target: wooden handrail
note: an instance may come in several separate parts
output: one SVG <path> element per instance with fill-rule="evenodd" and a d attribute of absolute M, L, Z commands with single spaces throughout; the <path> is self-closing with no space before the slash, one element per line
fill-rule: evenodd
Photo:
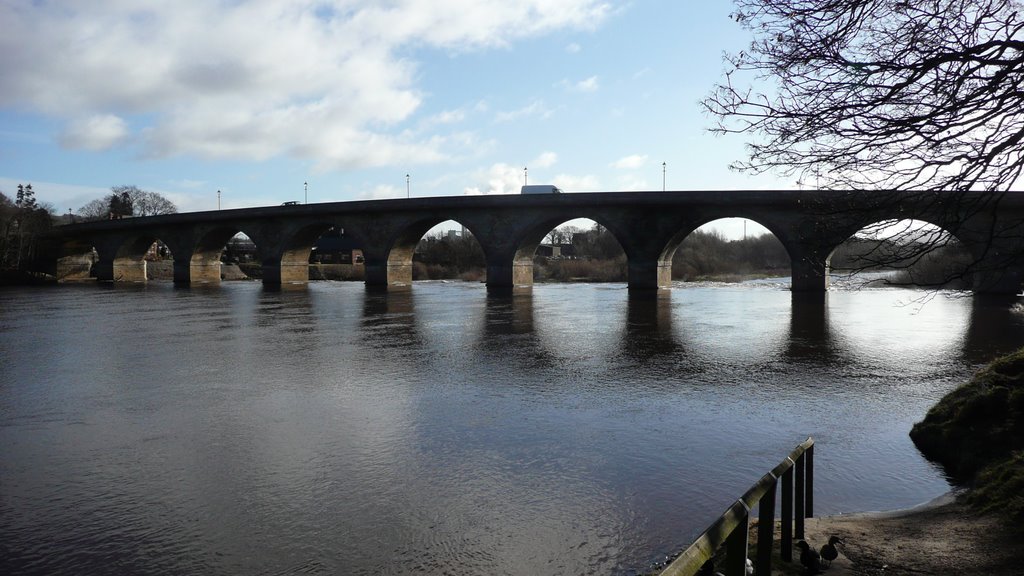
<path fill-rule="evenodd" d="M 803 539 L 804 517 L 811 517 L 813 510 L 813 454 L 814 440 L 810 437 L 792 451 L 778 466 L 762 477 L 701 534 L 696 540 L 661 572 L 658 576 L 694 576 L 704 564 L 713 558 L 717 550 L 723 545 L 727 546 L 725 576 L 744 576 L 747 553 L 750 509 L 759 506 L 758 545 L 755 564 L 757 574 L 771 574 L 771 554 L 774 532 L 775 496 L 779 478 L 782 478 L 782 519 L 781 542 L 784 560 L 791 560 L 793 527 L 789 522 L 796 520 L 796 538 Z M 797 518 L 793 519 L 793 477 L 795 473 L 796 479 L 796 504 Z"/>

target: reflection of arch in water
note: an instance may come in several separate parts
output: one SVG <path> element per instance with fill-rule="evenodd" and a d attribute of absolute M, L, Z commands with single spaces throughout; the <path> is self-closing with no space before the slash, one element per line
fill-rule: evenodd
<path fill-rule="evenodd" d="M 367 291 L 364 298 L 362 323 L 360 330 L 365 339 L 379 346 L 394 348 L 409 346 L 417 350 L 422 348 L 423 339 L 417 328 L 415 317 L 415 308 L 414 295 L 409 291 Z"/>
<path fill-rule="evenodd" d="M 674 334 L 672 314 L 673 314 L 671 292 L 633 291 L 628 295 L 626 315 L 623 328 L 621 349 L 626 356 L 637 362 L 645 362 L 650 360 L 684 354 L 685 350 Z"/>
<path fill-rule="evenodd" d="M 785 352 L 786 357 L 792 361 L 832 365 L 840 361 L 839 353 L 836 349 L 829 322 L 828 293 L 793 292 L 791 298 L 790 326 L 788 342 Z"/>
<path fill-rule="evenodd" d="M 316 330 L 317 316 L 314 312 L 310 297 L 310 293 L 305 284 L 295 286 L 265 285 L 261 287 L 257 306 L 256 323 L 259 328 L 271 328 L 297 334 L 313 334 Z"/>
<path fill-rule="evenodd" d="M 494 336 L 529 334 L 533 332 L 534 324 L 533 293 L 525 292 L 513 294 L 500 294 L 488 292 L 485 305 L 484 326 L 483 334 L 485 341 Z"/>
<path fill-rule="evenodd" d="M 527 362 L 533 368 L 549 368 L 557 366 L 559 361 L 550 349 L 543 345 L 535 330 L 534 296 L 529 290 L 512 293 L 489 290 L 486 298 L 483 329 L 479 331 L 480 337 L 476 346 L 480 353 L 489 356 L 507 366 L 519 362 Z M 523 383 L 529 385 L 542 383 Z"/>
<path fill-rule="evenodd" d="M 1015 296 L 991 295 L 976 295 L 972 300 L 968 326 L 964 334 L 962 350 L 962 359 L 971 364 L 986 363 L 998 356 L 1012 352 L 1024 345 L 1024 308 L 1021 307 L 1019 298 Z"/>

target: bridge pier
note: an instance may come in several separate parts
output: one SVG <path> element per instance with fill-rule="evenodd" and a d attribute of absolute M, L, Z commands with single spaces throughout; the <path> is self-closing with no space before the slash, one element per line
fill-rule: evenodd
<path fill-rule="evenodd" d="M 670 289 L 672 278 L 672 265 L 671 260 L 666 262 L 645 260 L 639 261 L 635 258 L 628 258 L 627 262 L 628 286 L 629 291 L 642 291 Z"/>
<path fill-rule="evenodd" d="M 386 290 L 403 290 L 411 288 L 412 282 L 412 263 L 390 263 L 376 259 L 372 260 L 366 256 L 364 251 L 364 282 L 368 288 L 382 288 Z"/>
<path fill-rule="evenodd" d="M 108 259 L 100 258 L 95 267 L 96 275 L 97 280 L 101 282 L 130 282 L 145 283 L 147 279 L 146 272 L 146 261 L 141 259 L 137 261 L 131 259 L 125 258 Z"/>
<path fill-rule="evenodd" d="M 91 274 L 94 261 L 91 253 L 84 253 L 69 255 L 58 258 L 55 273 L 56 277 L 59 282 L 70 282 L 92 280 Z"/>
<path fill-rule="evenodd" d="M 309 282 L 309 266 L 308 262 L 283 262 L 264 262 L 262 266 L 262 281 L 264 285 L 301 284 L 305 284 Z"/>
<path fill-rule="evenodd" d="M 828 266 L 824 260 L 793 257 L 791 265 L 792 271 L 791 291 L 796 292 L 824 292 L 828 290 L 829 284 Z"/>
<path fill-rule="evenodd" d="M 500 292 L 528 289 L 533 286 L 533 262 L 532 255 L 528 258 L 517 258 L 513 255 L 493 255 L 486 258 L 486 282 L 488 290 Z"/>
<path fill-rule="evenodd" d="M 213 284 L 219 284 L 221 280 L 221 263 L 219 259 L 211 261 L 203 259 L 196 260 L 195 257 L 188 265 L 188 279 L 183 281 L 182 283 L 198 284 L 202 283 Z M 179 282 L 179 267 L 176 261 L 175 266 L 175 281 Z"/>
<path fill-rule="evenodd" d="M 974 272 L 973 277 L 972 287 L 975 294 L 1009 295 L 1016 295 L 1020 293 L 1024 282 L 1024 271 L 1019 267 L 1008 267 L 1001 269 L 987 269 Z"/>

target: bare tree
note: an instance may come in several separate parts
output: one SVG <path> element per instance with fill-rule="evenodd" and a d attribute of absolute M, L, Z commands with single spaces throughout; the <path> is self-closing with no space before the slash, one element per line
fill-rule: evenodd
<path fill-rule="evenodd" d="M 158 193 L 139 189 L 139 188 L 133 185 L 123 185 L 111 187 L 112 193 L 122 197 L 127 194 L 131 201 L 134 216 L 146 216 L 177 213 L 177 207 L 170 201 Z"/>
<path fill-rule="evenodd" d="M 1024 18 L 1018 0 L 737 0 L 733 18 L 755 35 L 749 49 L 725 56 L 730 69 L 703 105 L 719 122 L 713 132 L 750 134 L 749 157 L 733 166 L 756 172 L 776 170 L 816 187 L 898 190 L 1006 190 L 1020 175 L 1024 159 Z"/>
<path fill-rule="evenodd" d="M 112 186 L 111 194 L 103 198 L 92 200 L 78 210 L 78 215 L 89 220 L 104 219 L 129 215 L 134 216 L 146 216 L 177 213 L 177 207 L 169 200 L 158 193 L 140 189 L 133 185 Z"/>
<path fill-rule="evenodd" d="M 973 211 L 992 210 L 1002 194 L 1018 180 L 1024 164 L 1024 15 L 1018 0 L 735 0 L 734 19 L 754 35 L 748 49 L 725 56 L 728 67 L 723 80 L 701 104 L 716 121 L 712 133 L 747 135 L 748 156 L 731 167 L 754 173 L 772 172 L 796 178 L 800 185 L 824 189 L 866 189 L 901 193 L 889 195 L 898 203 L 900 194 L 942 191 L 947 198 L 969 191 L 989 191 L 992 195 L 973 196 Z M 880 261 L 910 263 L 949 245 L 949 235 L 910 230 L 902 252 L 891 254 L 872 253 L 866 262 L 874 267 Z M 892 222 L 882 222 L 872 232 L 890 228 Z M 950 275 L 964 276 L 964 269 Z"/>

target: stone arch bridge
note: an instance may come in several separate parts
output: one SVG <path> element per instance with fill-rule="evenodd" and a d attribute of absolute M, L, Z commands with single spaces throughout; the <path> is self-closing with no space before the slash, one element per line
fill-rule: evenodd
<path fill-rule="evenodd" d="M 310 251 L 319 237 L 331 227 L 340 227 L 363 247 L 366 285 L 394 289 L 411 285 L 413 252 L 419 240 L 431 227 L 450 219 L 461 224 L 478 239 L 486 258 L 488 288 L 503 289 L 532 285 L 534 252 L 548 231 L 570 219 L 590 218 L 608 229 L 618 240 L 628 259 L 629 289 L 654 289 L 670 287 L 672 257 L 681 240 L 701 225 L 720 218 L 741 217 L 756 221 L 776 235 L 791 256 L 793 291 L 825 291 L 828 286 L 828 265 L 832 250 L 862 228 L 888 219 L 917 219 L 937 225 L 958 238 L 973 255 L 977 265 L 973 276 L 977 292 L 1018 293 L 1024 273 L 1024 193 L 959 193 L 848 191 L 676 191 L 672 192 L 620 192 L 525 195 L 460 196 L 311 204 L 198 212 L 72 224 L 56 228 L 51 235 L 45 268 L 63 281 L 88 278 L 96 254 L 98 258 L 92 273 L 101 281 L 146 281 L 146 250 L 158 239 L 166 244 L 174 257 L 174 281 L 183 284 L 220 282 L 220 255 L 228 240 L 241 231 L 254 241 L 266 284 L 307 282 Z"/>

